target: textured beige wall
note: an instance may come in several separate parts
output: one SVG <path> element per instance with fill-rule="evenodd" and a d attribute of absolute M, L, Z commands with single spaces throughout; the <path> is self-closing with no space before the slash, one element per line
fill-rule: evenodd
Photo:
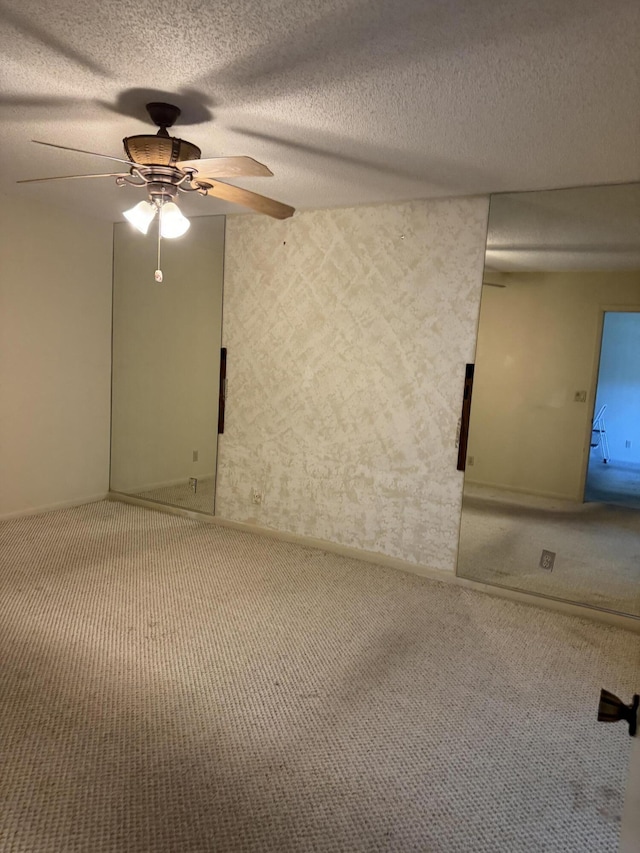
<path fill-rule="evenodd" d="M 180 239 L 162 241 L 163 284 L 155 281 L 157 243 L 152 234 L 142 235 L 127 223 L 117 223 L 114 230 L 114 287 L 111 488 L 116 491 L 134 492 L 216 474 L 219 374 L 224 251 L 224 216 L 192 217 L 190 230 Z M 198 450 L 198 461 L 193 462 L 193 452 Z"/>
<path fill-rule="evenodd" d="M 486 197 L 304 212 L 285 222 L 246 216 L 227 219 L 223 343 L 229 350 L 226 432 L 220 441 L 216 513 L 222 517 L 314 537 L 446 570 L 454 571 L 463 477 L 456 470 L 456 427 L 460 412 L 465 363 L 473 359 L 488 210 Z M 260 506 L 252 502 L 253 488 L 264 495 Z"/>
<path fill-rule="evenodd" d="M 0 204 L 0 244 L 1 266 L 0 289 L 0 517 L 103 496 L 108 491 L 111 321 L 111 225 L 50 208 L 14 196 Z"/>
<path fill-rule="evenodd" d="M 640 272 L 629 271 L 603 272 L 503 273 L 500 279 L 505 288 L 483 287 L 469 436 L 468 455 L 474 457 L 474 467 L 467 467 L 467 481 L 530 493 L 579 500 L 583 497 L 583 478 L 588 455 L 603 310 L 640 304 Z M 575 391 L 587 391 L 587 402 L 574 402 Z"/>

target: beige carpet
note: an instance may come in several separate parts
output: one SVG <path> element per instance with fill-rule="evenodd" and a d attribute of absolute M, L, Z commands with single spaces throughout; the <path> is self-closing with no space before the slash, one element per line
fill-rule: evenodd
<path fill-rule="evenodd" d="M 610 502 L 617 502 L 640 509 L 640 464 L 626 463 L 611 460 L 606 464 L 592 455 L 588 468 L 585 495 L 585 501 Z"/>
<path fill-rule="evenodd" d="M 475 485 L 465 486 L 458 558 L 458 574 L 475 580 L 548 595 L 579 603 L 584 603 L 640 617 L 640 510 L 609 504 L 577 504 L 508 493 Z M 553 571 L 545 571 L 538 566 L 543 548 L 557 553 Z"/>
<path fill-rule="evenodd" d="M 388 851 L 610 853 L 616 849 L 630 741 L 623 726 L 595 722 L 598 693 L 602 685 L 627 698 L 639 687 L 640 638 L 624 632 L 328 554 L 127 505 L 107 502 L 1 523 L 0 617 L 1 851 L 59 853 L 117 851 Z"/>

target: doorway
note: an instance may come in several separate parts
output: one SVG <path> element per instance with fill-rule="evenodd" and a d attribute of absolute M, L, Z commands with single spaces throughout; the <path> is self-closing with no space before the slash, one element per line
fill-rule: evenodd
<path fill-rule="evenodd" d="M 584 502 L 604 502 L 622 504 L 640 509 L 640 311 L 605 311 L 590 450 L 584 496 Z"/>

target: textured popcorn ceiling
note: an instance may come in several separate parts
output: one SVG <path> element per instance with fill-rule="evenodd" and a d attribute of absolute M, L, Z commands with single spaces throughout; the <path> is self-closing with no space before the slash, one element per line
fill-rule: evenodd
<path fill-rule="evenodd" d="M 640 183 L 629 184 L 578 188 L 539 192 L 494 195 L 491 202 L 485 261 L 487 270 L 503 272 L 525 271 L 596 270 L 640 270 Z"/>
<path fill-rule="evenodd" d="M 109 161 L 33 146 L 28 140 L 36 138 L 120 156 L 122 136 L 145 132 L 143 103 L 164 96 L 184 107 L 185 119 L 177 133 L 202 147 L 204 156 L 247 153 L 271 166 L 275 178 L 245 180 L 244 185 L 305 209 L 372 202 L 635 180 L 640 179 L 640 6 L 636 0 L 495 0 L 357 0 L 260 0 L 153 2 L 6 0 L 0 5 L 1 97 L 3 189 L 27 198 L 52 201 L 114 220 L 138 196 L 133 189 L 116 189 L 109 179 L 16 187 L 13 178 L 110 171 Z M 187 213 L 221 213 L 232 208 L 219 202 L 196 198 L 184 203 Z"/>

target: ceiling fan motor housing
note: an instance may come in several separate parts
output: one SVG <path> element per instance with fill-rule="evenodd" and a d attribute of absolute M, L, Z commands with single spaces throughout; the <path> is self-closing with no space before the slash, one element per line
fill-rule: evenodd
<path fill-rule="evenodd" d="M 146 104 L 147 111 L 153 123 L 166 132 L 166 128 L 172 127 L 181 113 L 180 107 L 164 102 L 151 102 Z"/>
<path fill-rule="evenodd" d="M 175 137 L 154 135 L 138 135 L 125 138 L 123 142 L 126 155 L 132 162 L 142 165 L 174 166 L 180 161 L 201 159 L 201 150 L 192 143 Z"/>

